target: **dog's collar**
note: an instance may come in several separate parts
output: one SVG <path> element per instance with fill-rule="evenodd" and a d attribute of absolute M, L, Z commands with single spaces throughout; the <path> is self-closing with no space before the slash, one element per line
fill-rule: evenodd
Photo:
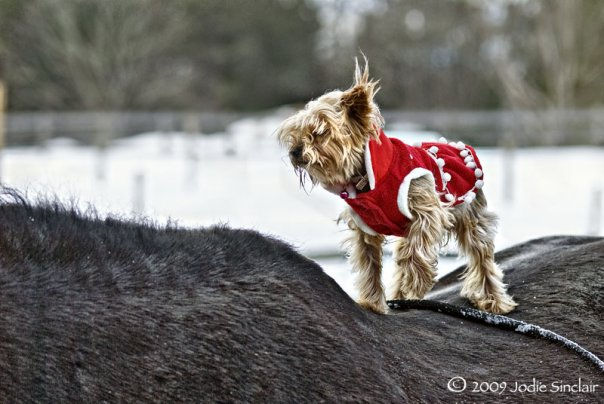
<path fill-rule="evenodd" d="M 369 185 L 369 178 L 368 174 L 366 174 L 360 178 L 355 184 L 355 188 L 360 192 L 366 192 Z"/>
<path fill-rule="evenodd" d="M 350 182 L 346 185 L 345 189 L 341 190 L 339 194 L 342 199 L 356 198 L 357 194 L 370 191 L 369 183 L 367 174 L 363 175 L 360 175 L 352 178 Z M 324 187 L 331 192 L 336 193 L 336 188 L 332 187 Z"/>

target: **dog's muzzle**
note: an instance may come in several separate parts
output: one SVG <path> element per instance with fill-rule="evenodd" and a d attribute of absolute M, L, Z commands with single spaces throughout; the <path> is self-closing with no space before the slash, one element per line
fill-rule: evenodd
<path fill-rule="evenodd" d="M 298 146 L 293 148 L 289 151 L 289 155 L 290 159 L 295 166 L 303 166 L 307 164 L 304 160 L 303 155 L 303 148 L 302 146 Z"/>

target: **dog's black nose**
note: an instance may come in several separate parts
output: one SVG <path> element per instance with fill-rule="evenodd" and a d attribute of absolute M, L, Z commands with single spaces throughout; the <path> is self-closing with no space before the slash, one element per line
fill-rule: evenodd
<path fill-rule="evenodd" d="M 298 160 L 302 157 L 302 153 L 303 149 L 302 146 L 296 146 L 290 150 L 289 154 L 292 159 L 297 161 Z"/>

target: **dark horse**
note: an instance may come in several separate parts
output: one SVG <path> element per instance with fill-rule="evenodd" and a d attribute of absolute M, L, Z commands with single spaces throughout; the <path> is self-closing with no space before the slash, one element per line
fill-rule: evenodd
<path fill-rule="evenodd" d="M 29 204 L 14 192 L 4 191 L 0 208 L 0 402 L 14 402 L 189 401 L 202 402 L 413 402 L 496 401 L 597 402 L 604 392 L 604 375 L 594 366 L 563 347 L 546 341 L 428 311 L 395 311 L 390 315 L 376 315 L 360 309 L 320 267 L 282 242 L 253 231 L 215 227 L 193 230 L 100 217 L 93 212 L 81 213 L 57 203 Z M 554 237 L 529 242 L 498 253 L 497 257 L 519 307 L 510 316 L 551 329 L 583 345 L 601 358 L 604 354 L 604 327 L 602 311 L 604 292 L 604 238 Z M 431 298 L 466 306 L 467 302 L 458 297 L 460 285 L 455 274 L 442 279 Z"/>

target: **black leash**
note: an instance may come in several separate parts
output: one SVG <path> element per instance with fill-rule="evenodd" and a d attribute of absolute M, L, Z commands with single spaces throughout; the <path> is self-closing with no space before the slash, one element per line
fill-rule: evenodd
<path fill-rule="evenodd" d="M 554 332 L 533 324 L 528 323 L 505 316 L 490 313 L 471 308 L 457 306 L 442 302 L 427 300 L 392 300 L 387 302 L 388 306 L 392 309 L 397 310 L 407 310 L 411 309 L 430 310 L 465 319 L 484 324 L 492 325 L 505 330 L 510 330 L 522 334 L 547 340 L 562 345 L 578 354 L 578 355 L 596 365 L 599 370 L 604 372 L 604 361 L 599 358 L 594 354 L 572 341 Z"/>

